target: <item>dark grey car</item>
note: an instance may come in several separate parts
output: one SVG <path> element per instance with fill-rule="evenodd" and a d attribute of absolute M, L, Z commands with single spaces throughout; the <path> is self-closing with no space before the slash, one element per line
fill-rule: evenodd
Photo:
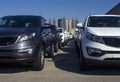
<path fill-rule="evenodd" d="M 42 36 L 42 32 L 44 29 L 45 19 L 43 17 L 39 16 L 22 15 L 20 16 L 6 16 L 1 18 L 0 21 L 0 62 L 19 62 L 23 64 L 29 64 L 34 66 L 35 70 L 42 70 L 44 66 L 44 48 L 45 50 L 44 46 L 45 44 Z"/>

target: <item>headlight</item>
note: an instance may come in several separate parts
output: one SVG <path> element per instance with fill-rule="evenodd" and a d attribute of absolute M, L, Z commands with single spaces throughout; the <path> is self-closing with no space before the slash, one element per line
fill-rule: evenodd
<path fill-rule="evenodd" d="M 99 43 L 103 43 L 102 37 L 98 36 L 92 34 L 87 32 L 86 36 L 87 36 L 88 39 Z"/>
<path fill-rule="evenodd" d="M 35 33 L 31 33 L 33 34 L 21 36 L 19 40 L 19 42 L 22 42 L 30 39 L 34 37 L 35 35 Z"/>

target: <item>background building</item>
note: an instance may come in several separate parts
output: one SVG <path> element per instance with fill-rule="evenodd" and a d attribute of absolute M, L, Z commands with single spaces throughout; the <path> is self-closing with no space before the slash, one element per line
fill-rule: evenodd
<path fill-rule="evenodd" d="M 53 25 L 56 25 L 56 19 L 54 18 L 50 19 L 49 18 L 48 22 Z"/>
<path fill-rule="evenodd" d="M 58 19 L 58 27 L 62 28 L 67 31 L 73 33 L 75 31 L 73 31 L 76 27 L 77 22 L 78 24 L 78 19 L 77 18 L 73 19 L 64 17 L 62 19 Z"/>
<path fill-rule="evenodd" d="M 120 15 L 120 3 L 118 3 L 118 4 L 106 13 L 107 14 Z"/>

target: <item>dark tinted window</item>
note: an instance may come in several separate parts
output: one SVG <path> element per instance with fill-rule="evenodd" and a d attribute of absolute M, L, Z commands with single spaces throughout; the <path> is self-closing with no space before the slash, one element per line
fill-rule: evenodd
<path fill-rule="evenodd" d="M 29 16 L 7 16 L 9 17 L 4 17 L 0 19 L 0 26 L 3 27 L 38 27 L 39 25 L 39 20 L 40 22 L 39 18 L 40 19 L 39 17 Z"/>
<path fill-rule="evenodd" d="M 45 19 L 41 17 L 40 23 L 41 21 L 41 26 L 44 26 L 46 21 Z"/>
<path fill-rule="evenodd" d="M 120 27 L 120 17 L 89 17 L 88 23 L 87 26 L 92 27 Z"/>

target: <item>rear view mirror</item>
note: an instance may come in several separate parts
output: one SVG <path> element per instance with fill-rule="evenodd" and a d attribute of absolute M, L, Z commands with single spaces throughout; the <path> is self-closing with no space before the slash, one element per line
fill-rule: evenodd
<path fill-rule="evenodd" d="M 51 24 L 46 22 L 45 25 L 47 27 L 51 26 Z"/>
<path fill-rule="evenodd" d="M 78 28 L 83 28 L 83 24 L 81 23 L 79 23 L 75 26 Z"/>
<path fill-rule="evenodd" d="M 52 25 L 49 23 L 45 23 L 44 27 L 43 28 L 43 29 L 47 29 L 52 28 Z"/>

